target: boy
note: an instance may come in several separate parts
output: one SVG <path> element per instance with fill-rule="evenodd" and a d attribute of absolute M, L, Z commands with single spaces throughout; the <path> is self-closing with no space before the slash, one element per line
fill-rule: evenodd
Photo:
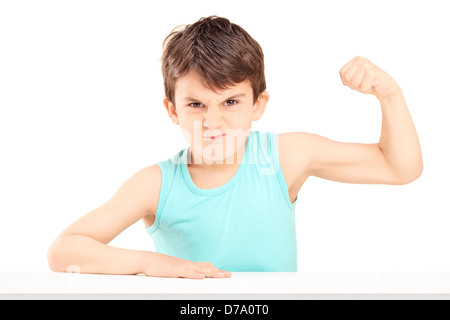
<path fill-rule="evenodd" d="M 381 138 L 378 143 L 366 144 L 336 142 L 314 134 L 299 132 L 278 134 L 251 131 L 252 122 L 261 118 L 269 99 L 265 82 L 263 53 L 258 43 L 240 27 L 223 18 L 214 16 L 203 18 L 182 30 L 174 31 L 165 39 L 162 60 L 165 94 L 164 104 L 173 123 L 179 126 L 190 147 L 183 150 L 170 159 L 142 169 L 127 180 L 107 202 L 79 219 L 61 233 L 49 249 L 48 258 L 50 268 L 55 271 L 78 270 L 85 273 L 126 274 L 144 273 L 149 276 L 194 278 L 194 279 L 231 277 L 230 271 L 297 271 L 294 211 L 298 193 L 309 176 L 349 183 L 384 184 L 398 185 L 410 183 L 422 174 L 422 159 L 419 141 L 400 87 L 389 75 L 364 58 L 356 57 L 342 67 L 340 74 L 343 84 L 362 93 L 373 94 L 379 99 L 383 113 Z M 109 241 L 138 220 L 142 220 L 153 239 L 157 252 L 130 250 L 108 246 Z"/>

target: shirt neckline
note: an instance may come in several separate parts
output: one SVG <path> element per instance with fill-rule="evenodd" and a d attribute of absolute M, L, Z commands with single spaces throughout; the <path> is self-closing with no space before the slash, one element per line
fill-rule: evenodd
<path fill-rule="evenodd" d="M 205 189 L 197 187 L 193 181 L 188 169 L 187 163 L 187 155 L 188 157 L 190 147 L 183 150 L 181 165 L 182 169 L 182 172 L 185 182 L 190 190 L 194 193 L 200 195 L 216 195 L 222 193 L 230 188 L 237 183 L 241 176 L 244 169 L 243 164 L 247 164 L 249 157 L 249 151 L 252 140 L 253 131 L 252 130 L 247 138 L 246 144 L 246 148 L 242 159 L 239 165 L 238 169 L 234 175 L 228 182 L 221 186 L 216 188 L 209 189 Z"/>

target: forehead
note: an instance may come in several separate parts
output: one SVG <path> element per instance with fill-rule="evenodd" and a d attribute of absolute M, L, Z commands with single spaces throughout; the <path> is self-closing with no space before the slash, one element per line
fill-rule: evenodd
<path fill-rule="evenodd" d="M 225 96 L 232 95 L 238 92 L 241 93 L 245 93 L 248 95 L 252 93 L 252 89 L 251 82 L 248 80 L 229 86 L 229 88 L 223 90 L 217 89 L 212 89 L 205 86 L 203 81 L 201 77 L 196 73 L 189 73 L 179 78 L 176 82 L 175 89 L 175 97 L 194 96 L 210 96 L 214 95 L 220 97 Z"/>

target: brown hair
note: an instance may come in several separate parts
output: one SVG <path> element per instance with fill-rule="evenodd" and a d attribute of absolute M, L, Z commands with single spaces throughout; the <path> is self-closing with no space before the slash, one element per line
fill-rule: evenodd
<path fill-rule="evenodd" d="M 197 73 L 201 78 L 204 86 L 214 91 L 227 89 L 231 85 L 247 80 L 251 81 L 254 103 L 266 87 L 264 68 L 264 56 L 260 45 L 241 27 L 232 23 L 227 19 L 215 16 L 202 18 L 194 24 L 186 26 L 180 30 L 174 29 L 165 39 L 163 45 L 163 54 L 161 59 L 165 93 L 167 98 L 174 104 L 175 83 L 177 79 L 191 72 Z"/>

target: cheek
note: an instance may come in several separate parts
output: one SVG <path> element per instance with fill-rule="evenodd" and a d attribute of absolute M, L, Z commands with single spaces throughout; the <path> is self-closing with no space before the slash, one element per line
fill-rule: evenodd
<path fill-rule="evenodd" d="M 246 111 L 237 112 L 233 113 L 230 112 L 230 113 L 227 118 L 230 123 L 230 124 L 234 124 L 238 126 L 235 127 L 243 126 L 247 125 L 252 122 L 252 113 L 246 110 Z"/>
<path fill-rule="evenodd" d="M 238 117 L 232 122 L 232 125 L 235 130 L 239 132 L 240 131 L 245 130 L 243 131 L 249 130 L 251 129 L 252 123 L 253 122 L 252 119 L 251 115 L 249 115 L 245 114 Z"/>
<path fill-rule="evenodd" d="M 184 119 L 180 119 L 180 129 L 185 140 L 188 144 L 193 145 L 194 143 L 194 139 L 200 140 L 201 142 L 203 130 L 202 125 L 202 121 L 197 119 L 190 119 L 182 118 Z"/>
<path fill-rule="evenodd" d="M 190 145 L 192 144 L 192 143 L 191 139 L 192 135 L 191 131 L 185 128 L 183 128 L 180 124 L 180 129 L 183 136 L 186 142 Z"/>

